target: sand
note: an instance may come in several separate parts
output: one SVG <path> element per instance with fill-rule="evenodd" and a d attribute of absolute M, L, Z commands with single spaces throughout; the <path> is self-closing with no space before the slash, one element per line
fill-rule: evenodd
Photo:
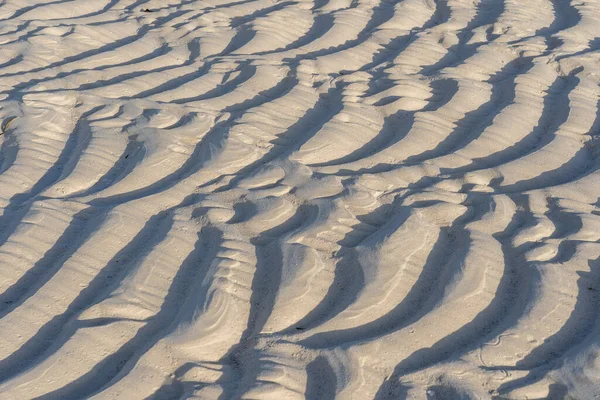
<path fill-rule="evenodd" d="M 221 399 L 595 399 L 600 393 L 600 0 L 2 0 L 0 12 L 0 399 L 27 399 Z"/>

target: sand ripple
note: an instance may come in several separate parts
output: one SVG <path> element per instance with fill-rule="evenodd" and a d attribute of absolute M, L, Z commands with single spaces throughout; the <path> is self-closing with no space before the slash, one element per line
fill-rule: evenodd
<path fill-rule="evenodd" d="M 0 397 L 6 399 L 457 399 L 594 398 L 600 396 L 600 51 L 600 0 L 114 0 L 2 0 L 0 10 Z"/>

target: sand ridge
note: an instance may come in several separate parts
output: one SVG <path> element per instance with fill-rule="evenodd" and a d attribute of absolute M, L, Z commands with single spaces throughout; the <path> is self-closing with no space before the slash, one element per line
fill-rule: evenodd
<path fill-rule="evenodd" d="M 5 0 L 0 3 L 0 393 L 2 399 L 487 399 L 600 398 L 600 322 L 597 316 L 600 298 L 600 1 L 550 0 Z"/>

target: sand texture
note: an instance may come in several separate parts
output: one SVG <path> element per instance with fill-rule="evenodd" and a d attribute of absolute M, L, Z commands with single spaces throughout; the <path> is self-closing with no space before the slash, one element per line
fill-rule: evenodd
<path fill-rule="evenodd" d="M 152 400 L 307 399 L 313 400 L 600 399 L 600 0 L 0 0 L 0 400 Z"/>

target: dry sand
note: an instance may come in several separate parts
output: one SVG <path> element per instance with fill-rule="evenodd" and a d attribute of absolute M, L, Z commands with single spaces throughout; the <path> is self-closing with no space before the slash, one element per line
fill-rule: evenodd
<path fill-rule="evenodd" d="M 274 399 L 591 399 L 600 397 L 600 0 L 1 0 L 0 13 L 0 399 L 28 399 Z"/>

